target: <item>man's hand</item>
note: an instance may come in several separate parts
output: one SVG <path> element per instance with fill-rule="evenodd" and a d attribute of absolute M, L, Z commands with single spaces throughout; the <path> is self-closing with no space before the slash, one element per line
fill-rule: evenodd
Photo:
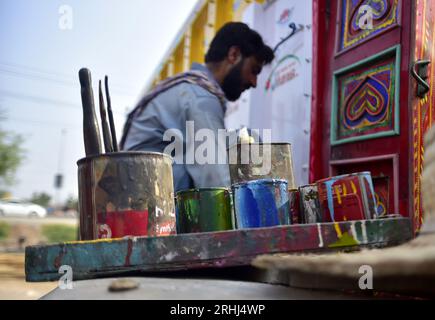
<path fill-rule="evenodd" d="M 254 137 L 250 136 L 246 127 L 243 127 L 239 132 L 239 143 L 243 144 L 247 144 L 254 143 L 255 141 Z"/>

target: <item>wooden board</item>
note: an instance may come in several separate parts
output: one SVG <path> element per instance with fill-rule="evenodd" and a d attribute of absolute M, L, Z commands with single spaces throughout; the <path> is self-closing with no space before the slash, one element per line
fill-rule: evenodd
<path fill-rule="evenodd" d="M 58 272 L 61 266 L 66 265 L 72 268 L 74 280 L 88 279 L 125 273 L 135 271 L 147 272 L 185 270 L 212 267 L 217 268 L 249 265 L 256 255 L 275 253 L 317 251 L 324 251 L 349 248 L 357 248 L 361 246 L 384 246 L 401 243 L 412 238 L 411 220 L 404 218 L 387 219 L 303 225 L 296 225 L 206 233 L 186 234 L 163 237 L 144 237 L 65 243 L 46 246 L 35 246 L 27 247 L 25 260 L 26 280 L 32 282 L 57 280 L 63 275 Z"/>

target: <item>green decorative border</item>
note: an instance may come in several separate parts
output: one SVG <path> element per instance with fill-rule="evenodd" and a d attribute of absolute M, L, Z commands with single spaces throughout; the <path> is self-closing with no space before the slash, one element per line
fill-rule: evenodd
<path fill-rule="evenodd" d="M 330 136 L 331 146 L 339 145 L 341 144 L 372 139 L 400 134 L 400 121 L 399 117 L 400 113 L 400 67 L 401 49 L 400 45 L 392 47 L 377 54 L 341 69 L 338 70 L 333 73 L 332 86 L 332 94 L 330 128 Z M 392 130 L 380 132 L 342 139 L 337 139 L 338 96 L 339 92 L 338 81 L 338 77 L 344 74 L 377 61 L 384 57 L 390 56 L 393 52 L 395 56 L 395 83 L 394 102 L 395 106 L 394 115 L 394 129 Z"/>

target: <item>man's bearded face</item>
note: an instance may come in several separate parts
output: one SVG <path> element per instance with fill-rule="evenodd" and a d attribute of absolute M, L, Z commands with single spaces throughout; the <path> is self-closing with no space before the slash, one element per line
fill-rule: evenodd
<path fill-rule="evenodd" d="M 257 82 L 257 78 L 262 69 L 262 64 L 253 56 L 246 58 L 242 58 L 230 71 L 224 79 L 222 85 L 222 89 L 226 96 L 229 101 L 235 101 L 241 96 L 242 92 L 252 87 L 256 88 Z"/>
<path fill-rule="evenodd" d="M 226 98 L 230 101 L 236 101 L 241 95 L 244 90 L 247 89 L 243 84 L 242 75 L 242 71 L 244 60 L 243 59 L 233 67 L 224 79 L 222 85 L 222 89 L 225 94 Z"/>

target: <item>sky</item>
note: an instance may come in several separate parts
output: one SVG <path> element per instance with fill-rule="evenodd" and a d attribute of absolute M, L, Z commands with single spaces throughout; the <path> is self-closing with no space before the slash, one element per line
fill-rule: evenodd
<path fill-rule="evenodd" d="M 184 23 L 196 4 L 198 0 L 127 0 L 47 0 L 43 1 L 25 0 L 0 0 L 0 112 L 6 118 L 0 122 L 0 129 L 21 135 L 24 140 L 25 160 L 16 173 L 17 184 L 5 187 L 16 198 L 30 198 L 34 192 L 45 192 L 51 195 L 55 203 L 63 202 L 69 196 L 78 197 L 77 161 L 85 156 L 82 128 L 82 110 L 78 72 L 83 66 L 91 69 L 95 102 L 97 107 L 98 80 L 104 80 L 104 75 L 108 75 L 117 136 L 120 138 L 126 114 L 133 107 Z M 54 180 L 57 173 L 64 175 L 63 187 L 58 191 L 54 186 Z"/>

